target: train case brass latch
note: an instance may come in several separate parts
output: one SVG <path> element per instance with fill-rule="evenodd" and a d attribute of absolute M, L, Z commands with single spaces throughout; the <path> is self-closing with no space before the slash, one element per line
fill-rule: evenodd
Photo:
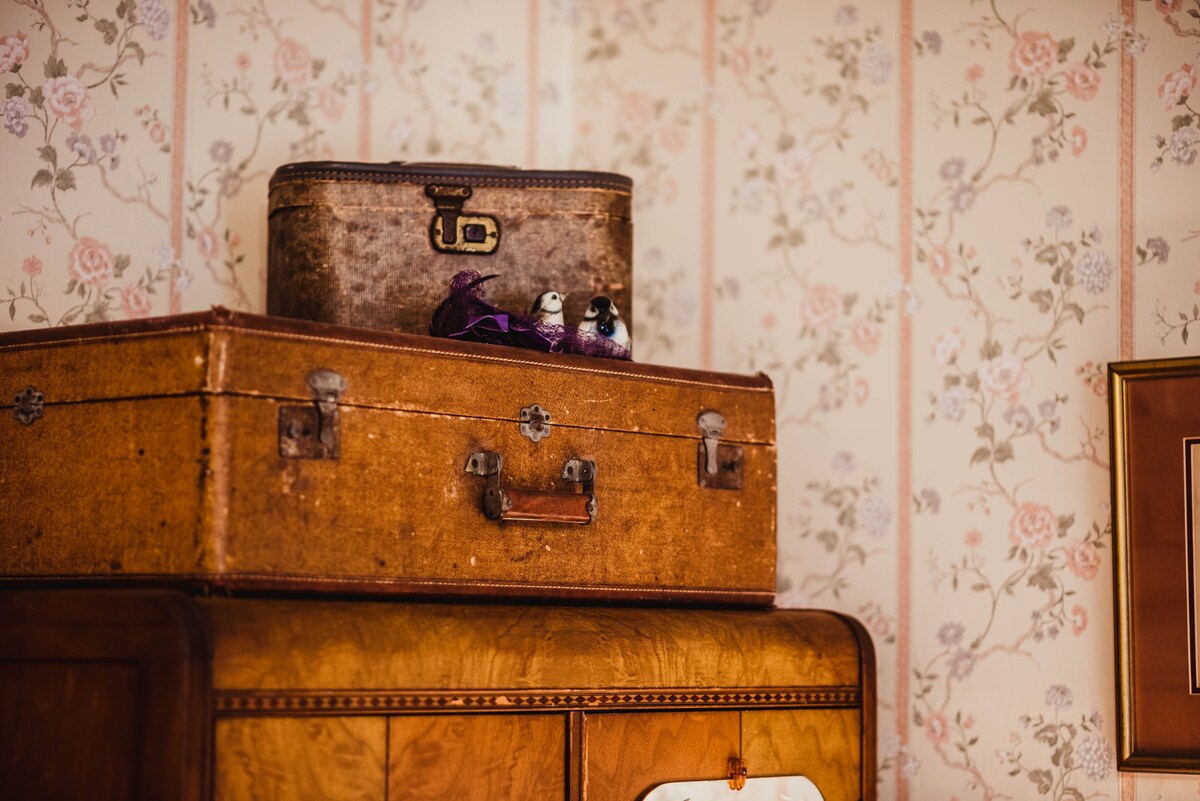
<path fill-rule="evenodd" d="M 566 461 L 560 475 L 561 479 L 580 486 L 583 492 L 502 488 L 499 484 L 504 459 L 500 454 L 492 451 L 478 451 L 469 456 L 464 467 L 464 472 L 487 479 L 482 498 L 482 511 L 487 519 L 503 521 L 563 523 L 585 525 L 595 521 L 597 507 L 595 485 L 596 467 L 594 461 L 575 458 Z"/>
<path fill-rule="evenodd" d="M 425 193 L 434 203 L 435 213 L 430 226 L 430 243 L 435 250 L 442 252 L 488 255 L 497 250 L 500 240 L 500 222 L 495 216 L 465 213 L 463 207 L 465 202 L 473 193 L 471 186 L 450 184 L 430 184 L 425 187 Z"/>
<path fill-rule="evenodd" d="M 743 469 L 744 455 L 742 447 L 719 442 L 727 424 L 723 415 L 714 410 L 705 410 L 698 415 L 697 423 L 701 436 L 697 452 L 697 480 L 700 487 L 705 488 L 741 490 L 743 486 Z"/>
<path fill-rule="evenodd" d="M 338 402 L 347 385 L 346 379 L 332 369 L 322 368 L 311 371 L 305 378 L 314 398 L 312 405 L 296 406 L 280 406 L 279 411 L 279 455 L 286 458 L 317 459 L 337 459 L 340 454 L 339 417 Z"/>
<path fill-rule="evenodd" d="M 32 425 L 35 421 L 43 416 L 44 404 L 44 394 L 33 387 L 29 386 L 15 396 L 13 414 L 14 418 L 26 426 Z"/>

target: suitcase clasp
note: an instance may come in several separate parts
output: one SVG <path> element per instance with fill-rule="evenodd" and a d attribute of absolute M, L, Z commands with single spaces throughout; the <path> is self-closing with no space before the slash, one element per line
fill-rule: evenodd
<path fill-rule="evenodd" d="M 430 184 L 425 187 L 425 193 L 433 201 L 436 211 L 430 227 L 430 242 L 436 251 L 484 255 L 491 254 L 498 248 L 500 237 L 499 221 L 493 215 L 463 214 L 463 204 L 473 193 L 471 186 L 459 185 Z"/>
<path fill-rule="evenodd" d="M 697 480 L 700 487 L 739 490 L 743 488 L 743 462 L 744 456 L 742 447 L 720 443 L 720 438 L 726 427 L 726 419 L 716 410 L 706 410 L 701 412 L 697 419 L 697 424 L 702 438 L 698 446 Z"/>
<path fill-rule="evenodd" d="M 305 378 L 314 398 L 312 406 L 280 406 L 279 411 L 279 452 L 282 457 L 292 458 L 337 459 L 340 453 L 339 414 L 337 403 L 347 384 L 346 379 L 335 371 L 327 368 L 320 368 L 310 372 Z"/>

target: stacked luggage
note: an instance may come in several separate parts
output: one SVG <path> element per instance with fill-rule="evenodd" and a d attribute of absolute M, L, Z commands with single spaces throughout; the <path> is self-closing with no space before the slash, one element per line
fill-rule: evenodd
<path fill-rule="evenodd" d="M 488 300 L 514 310 L 550 288 L 566 296 L 565 318 L 579 320 L 596 297 L 608 297 L 632 329 L 630 182 L 621 176 L 416 165 L 316 164 L 281 167 L 271 184 L 269 317 L 222 311 L 0 336 L 5 434 L 0 481 L 0 784 L 34 797 L 95 798 L 97 771 L 121 798 L 637 798 L 662 783 L 802 774 L 829 800 L 875 797 L 874 652 L 861 625 L 833 612 L 774 610 L 776 471 L 773 392 L 769 380 L 423 336 L 453 277 L 466 269 L 497 273 Z M 75 769 L 61 770 L 63 748 L 79 755 Z"/>

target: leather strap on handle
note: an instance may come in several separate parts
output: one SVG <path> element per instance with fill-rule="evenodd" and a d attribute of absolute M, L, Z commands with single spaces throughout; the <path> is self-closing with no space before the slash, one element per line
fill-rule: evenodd
<path fill-rule="evenodd" d="M 500 520 L 531 522 L 547 522 L 577 524 L 589 524 L 593 517 L 588 507 L 594 507 L 594 497 L 590 494 L 567 492 L 543 491 L 512 489 L 503 492 L 508 501 L 500 514 Z"/>
<path fill-rule="evenodd" d="M 488 479 L 482 498 L 482 509 L 486 517 L 493 520 L 529 522 L 542 522 L 585 525 L 594 521 L 597 505 L 594 488 L 596 466 L 591 460 L 569 459 L 562 468 L 561 479 L 581 485 L 583 492 L 516 489 L 501 489 L 500 476 L 504 458 L 492 451 L 482 451 L 469 455 L 463 471 Z"/>

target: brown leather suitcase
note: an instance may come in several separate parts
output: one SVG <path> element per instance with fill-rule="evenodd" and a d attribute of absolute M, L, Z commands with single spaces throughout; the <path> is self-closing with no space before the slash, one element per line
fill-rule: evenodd
<path fill-rule="evenodd" d="M 454 274 L 469 269 L 499 276 L 486 286 L 490 302 L 511 312 L 528 312 L 537 295 L 550 289 L 568 294 L 564 312 L 568 325 L 580 322 L 593 295 L 611 296 L 628 325 L 633 323 L 631 265 L 631 178 L 613 173 L 524 170 L 476 165 L 389 163 L 308 162 L 285 165 L 270 180 L 267 307 L 271 315 L 426 335 L 434 311 L 447 294 Z"/>
<path fill-rule="evenodd" d="M 163 591 L 0 591 L 0 783 L 13 797 L 97 801 L 136 798 L 305 801 L 360 798 L 415 801 L 478 799 L 633 801 L 663 783 L 802 775 L 813 782 L 826 801 L 875 799 L 875 672 L 871 639 L 856 621 L 822 611 L 649 609 L 196 598 Z"/>
<path fill-rule="evenodd" d="M 0 393 L 4 448 L 0 450 L 0 582 L 77 581 L 153 581 L 235 589 L 593 598 L 768 605 L 774 596 L 776 502 L 773 392 L 768 379 L 674 369 L 213 311 L 169 318 L 7 334 L 0 337 Z"/>

